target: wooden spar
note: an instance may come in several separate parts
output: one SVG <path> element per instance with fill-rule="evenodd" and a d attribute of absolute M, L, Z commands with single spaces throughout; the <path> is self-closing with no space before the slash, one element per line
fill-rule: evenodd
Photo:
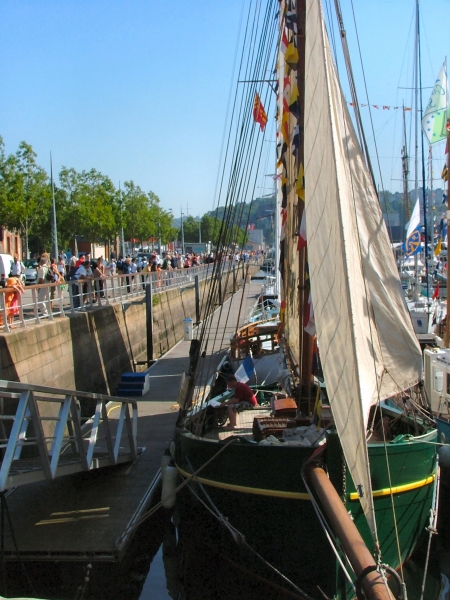
<path fill-rule="evenodd" d="M 446 147 L 447 151 L 447 211 L 446 215 L 447 223 L 447 241 L 448 239 L 449 232 L 450 202 L 450 177 L 448 177 L 450 166 L 450 119 L 448 119 L 446 127 L 448 132 L 447 135 Z M 448 348 L 449 346 L 450 333 L 448 312 L 447 310 L 446 320 L 444 342 L 444 347 Z M 448 289 L 448 269 L 450 257 L 450 248 L 447 242 L 447 258 L 446 279 L 447 291 Z"/>
<path fill-rule="evenodd" d="M 334 487 L 320 464 L 316 462 L 312 462 L 305 467 L 305 473 L 318 495 L 323 508 L 329 519 L 334 532 L 339 539 L 345 551 L 357 577 L 368 567 L 375 565 L 374 558 L 367 548 L 361 536 Z M 376 571 L 371 571 L 365 575 L 361 582 L 362 588 L 368 600 L 392 600 L 393 596 L 384 581 L 381 574 Z"/>
<path fill-rule="evenodd" d="M 311 413 L 312 405 L 311 393 L 312 385 L 312 371 L 314 339 L 304 329 L 304 314 L 308 307 L 309 292 L 310 288 L 306 276 L 306 251 L 304 247 L 298 252 L 299 270 L 298 290 L 299 296 L 299 341 L 301 339 L 300 364 L 302 392 L 299 401 L 299 408 L 301 413 L 307 416 Z M 297 46 L 299 57 L 297 69 L 297 86 L 299 91 L 297 120 L 299 128 L 299 134 L 300 142 L 295 162 L 296 176 L 299 172 L 300 165 L 305 165 L 304 146 L 304 130 L 306 61 L 305 57 L 306 49 L 306 1 L 302 0 L 297 6 L 297 24 L 298 28 L 297 39 Z M 297 197 L 297 220 L 299 229 L 305 205 L 305 201 Z"/>

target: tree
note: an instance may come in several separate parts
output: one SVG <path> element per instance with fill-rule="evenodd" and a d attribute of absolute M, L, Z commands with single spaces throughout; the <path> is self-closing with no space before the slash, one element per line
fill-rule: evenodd
<path fill-rule="evenodd" d="M 140 187 L 135 185 L 133 181 L 129 181 L 124 183 L 123 206 L 123 222 L 125 238 L 137 242 L 142 242 L 156 236 L 155 213 L 151 205 L 151 201 L 148 196 Z"/>
<path fill-rule="evenodd" d="M 94 241 L 110 241 L 117 236 L 120 228 L 120 210 L 118 193 L 109 177 L 93 169 L 79 173 L 75 169 L 63 167 L 59 175 L 61 188 L 55 192 L 57 209 L 58 231 L 61 240 L 67 241 L 78 236 Z"/>
<path fill-rule="evenodd" d="M 46 172 L 36 164 L 36 155 L 31 146 L 25 142 L 21 142 L 16 153 L 5 158 L 2 140 L 0 158 L 0 171 L 2 207 L 2 222 L 8 229 L 17 231 L 25 238 L 25 258 L 29 257 L 29 236 L 37 229 L 39 224 L 48 219 L 51 208 L 51 190 Z"/>
<path fill-rule="evenodd" d="M 185 243 L 195 243 L 199 242 L 199 224 L 195 220 L 193 216 L 188 216 L 183 222 L 184 239 Z"/>

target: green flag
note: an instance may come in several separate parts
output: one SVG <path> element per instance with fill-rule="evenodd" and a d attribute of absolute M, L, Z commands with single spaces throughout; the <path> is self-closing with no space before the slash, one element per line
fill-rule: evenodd
<path fill-rule="evenodd" d="M 446 59 L 437 78 L 428 104 L 425 110 L 422 122 L 422 128 L 430 144 L 438 142 L 446 138 L 447 134 L 446 126 L 448 107 L 447 77 L 446 68 Z"/>

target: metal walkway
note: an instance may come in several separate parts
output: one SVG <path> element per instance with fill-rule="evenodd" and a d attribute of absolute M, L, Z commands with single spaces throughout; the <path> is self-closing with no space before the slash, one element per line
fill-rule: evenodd
<path fill-rule="evenodd" d="M 2 455 L 0 471 L 0 492 L 29 483 L 54 479 L 61 476 L 135 461 L 138 453 L 137 442 L 137 401 L 133 400 L 77 391 L 73 391 L 0 380 L 0 400 L 2 408 L 0 416 L 0 448 Z M 92 418 L 82 418 L 84 404 Z M 117 410 L 114 414 L 114 418 L 110 418 L 110 413 Z"/>

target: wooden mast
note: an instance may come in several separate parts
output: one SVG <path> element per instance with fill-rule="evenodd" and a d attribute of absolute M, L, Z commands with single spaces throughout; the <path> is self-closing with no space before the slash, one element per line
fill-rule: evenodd
<path fill-rule="evenodd" d="M 300 355 L 301 365 L 301 396 L 299 400 L 299 408 L 302 414 L 308 416 L 312 408 L 312 400 L 311 396 L 312 386 L 312 365 L 314 338 L 304 330 L 304 316 L 307 309 L 310 289 L 306 276 L 306 263 L 307 253 L 305 247 L 298 252 L 299 270 L 298 288 L 300 316 L 299 323 L 299 338 L 301 345 Z M 298 116 L 297 121 L 299 129 L 299 137 L 300 141 L 296 158 L 296 168 L 298 174 L 301 165 L 305 166 L 304 139 L 305 75 L 306 18 L 306 0 L 299 0 L 297 7 L 297 46 L 299 58 L 297 70 L 297 84 L 299 92 L 298 105 Z M 297 198 L 297 215 L 298 229 L 299 231 L 305 204 L 301 198 Z"/>

